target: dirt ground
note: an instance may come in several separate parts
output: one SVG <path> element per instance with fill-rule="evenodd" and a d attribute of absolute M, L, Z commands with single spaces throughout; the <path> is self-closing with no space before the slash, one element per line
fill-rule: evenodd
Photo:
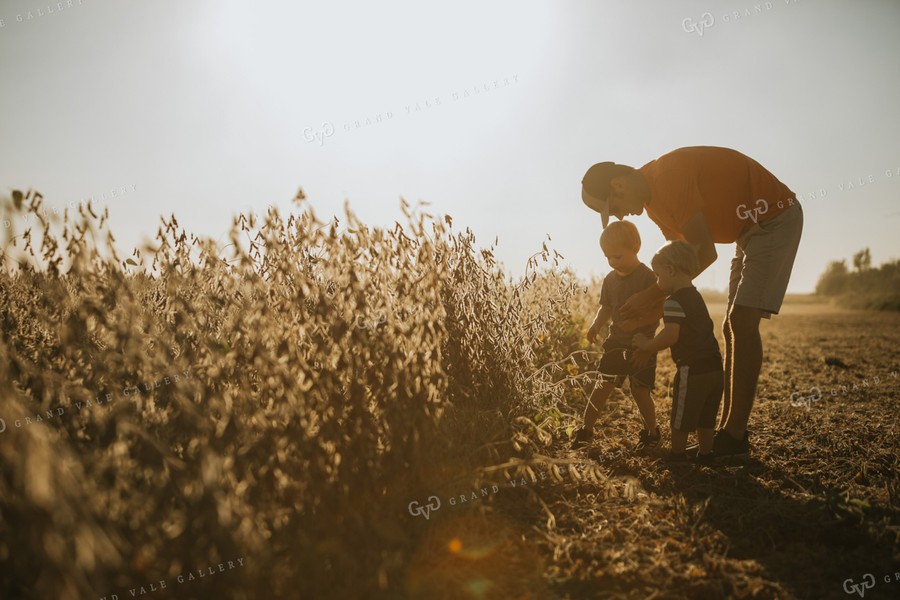
<path fill-rule="evenodd" d="M 900 433 L 898 413 L 900 314 L 840 310 L 827 305 L 795 303 L 784 307 L 782 314 L 761 325 L 764 354 L 757 399 L 750 422 L 752 459 L 709 467 L 666 467 L 658 457 L 638 456 L 632 450 L 641 424 L 628 392 L 615 394 L 597 426 L 598 438 L 588 451 L 571 452 L 562 436 L 554 442 L 546 460 L 580 463 L 566 470 L 558 481 L 541 474 L 550 464 L 509 470 L 511 480 L 521 478 L 518 487 L 497 495 L 496 508 L 509 516 L 522 540 L 539 549 L 539 558 L 519 565 L 522 577 L 532 582 L 530 597 L 565 598 L 847 598 L 848 594 L 868 598 L 900 598 L 900 488 L 897 474 Z M 665 448 L 668 444 L 669 401 L 667 386 L 675 370 L 667 351 L 660 356 L 655 398 Z M 725 306 L 710 304 L 710 312 L 719 329 Z M 603 462 L 588 467 L 589 456 L 603 457 Z M 538 567 L 544 576 L 532 575 Z"/>

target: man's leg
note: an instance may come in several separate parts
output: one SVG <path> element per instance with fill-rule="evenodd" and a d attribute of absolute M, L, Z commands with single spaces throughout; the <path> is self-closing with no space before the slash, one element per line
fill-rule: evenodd
<path fill-rule="evenodd" d="M 728 301 L 723 322 L 723 335 L 725 343 L 724 364 L 723 363 L 724 379 L 723 408 L 718 428 L 724 428 L 731 410 L 731 406 L 734 356 L 733 333 L 730 323 L 732 307 L 742 278 L 743 264 L 745 256 L 740 244 L 736 244 L 735 255 L 732 259 L 730 267 Z"/>
<path fill-rule="evenodd" d="M 759 325 L 763 310 L 739 305 L 733 305 L 727 317 L 732 336 L 731 361 L 730 367 L 732 372 L 730 382 L 726 382 L 724 397 L 731 400 L 724 426 L 730 435 L 738 440 L 742 439 L 748 423 L 755 397 L 756 389 L 762 361 L 762 348 Z"/>
<path fill-rule="evenodd" d="M 729 284 L 729 307 L 726 318 L 726 349 L 723 423 L 725 431 L 714 442 L 715 452 L 721 456 L 744 455 L 749 451 L 749 440 L 744 440 L 755 396 L 762 360 L 762 348 L 759 330 L 760 319 L 779 312 L 785 295 L 802 232 L 803 218 L 801 205 L 792 203 L 791 208 L 771 219 L 757 223 L 739 236 L 736 243 L 736 253 L 733 259 Z M 727 345 L 729 338 L 732 344 L 730 350 Z"/>
<path fill-rule="evenodd" d="M 754 399 L 762 360 L 762 349 L 759 331 L 760 319 L 779 312 L 785 295 L 802 232 L 803 216 L 801 205 L 792 203 L 790 208 L 775 218 L 757 223 L 738 238 L 735 256 L 732 261 L 729 294 L 728 327 L 731 331 L 730 364 L 725 364 L 727 379 L 723 395 L 726 400 L 725 430 L 737 440 L 741 440 L 746 430 Z"/>
<path fill-rule="evenodd" d="M 731 383 L 733 380 L 732 366 L 733 362 L 733 342 L 732 338 L 733 334 L 730 325 L 730 308 L 723 321 L 723 334 L 725 342 L 724 365 L 724 375 L 725 381 L 723 397 L 723 407 L 719 424 L 719 428 L 724 428 L 731 410 Z"/>

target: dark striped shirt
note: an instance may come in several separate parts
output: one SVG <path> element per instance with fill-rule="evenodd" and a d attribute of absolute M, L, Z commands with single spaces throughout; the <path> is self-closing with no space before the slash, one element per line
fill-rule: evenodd
<path fill-rule="evenodd" d="M 695 373 L 715 370 L 722 367 L 722 359 L 718 342 L 714 334 L 714 326 L 702 297 L 695 287 L 692 285 L 678 290 L 668 297 L 664 305 L 663 323 L 675 323 L 680 326 L 678 340 L 671 348 L 672 360 L 679 366 L 690 366 Z"/>

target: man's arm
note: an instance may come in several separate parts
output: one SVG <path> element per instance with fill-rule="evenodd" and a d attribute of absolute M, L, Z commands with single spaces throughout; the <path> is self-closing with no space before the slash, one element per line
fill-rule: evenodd
<path fill-rule="evenodd" d="M 707 221 L 702 211 L 697 211 L 684 225 L 681 230 L 681 234 L 684 236 L 685 240 L 697 249 L 699 262 L 699 271 L 697 274 L 701 273 L 717 259 L 717 254 L 711 234 L 709 230 Z"/>
<path fill-rule="evenodd" d="M 619 310 L 619 314 L 623 319 L 622 330 L 628 332 L 648 324 L 655 323 L 662 317 L 662 310 L 664 301 L 667 295 L 654 283 L 654 284 L 630 297 Z"/>

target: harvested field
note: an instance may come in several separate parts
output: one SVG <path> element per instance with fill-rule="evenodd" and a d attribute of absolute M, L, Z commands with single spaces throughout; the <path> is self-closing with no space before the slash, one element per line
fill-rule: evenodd
<path fill-rule="evenodd" d="M 864 592 L 867 598 L 892 598 L 900 595 L 900 572 L 897 455 L 900 439 L 898 420 L 900 314 L 837 310 L 827 305 L 787 306 L 781 315 L 762 326 L 764 358 L 757 403 L 751 421 L 753 456 L 747 463 L 715 467 L 667 467 L 659 460 L 628 455 L 600 467 L 602 484 L 572 480 L 556 487 L 532 483 L 536 502 L 518 504 L 514 514 L 532 526 L 531 538 L 546 559 L 553 592 L 560 598 L 845 598 L 844 583 L 858 584 L 868 572 L 875 576 L 875 585 Z M 608 455 L 611 450 L 634 442 L 639 426 L 631 398 L 621 396 L 611 404 L 599 428 L 606 433 L 594 449 Z M 582 459 L 560 440 L 547 449 L 548 457 Z M 657 382 L 668 381 L 674 374 L 674 364 L 661 359 Z M 658 414 L 664 423 L 670 407 L 669 399 L 657 399 Z M 821 391 L 821 400 L 799 405 L 815 386 Z M 713 319 L 720 322 L 725 307 L 710 306 Z M 829 366 L 825 359 L 836 359 L 847 366 Z"/>

